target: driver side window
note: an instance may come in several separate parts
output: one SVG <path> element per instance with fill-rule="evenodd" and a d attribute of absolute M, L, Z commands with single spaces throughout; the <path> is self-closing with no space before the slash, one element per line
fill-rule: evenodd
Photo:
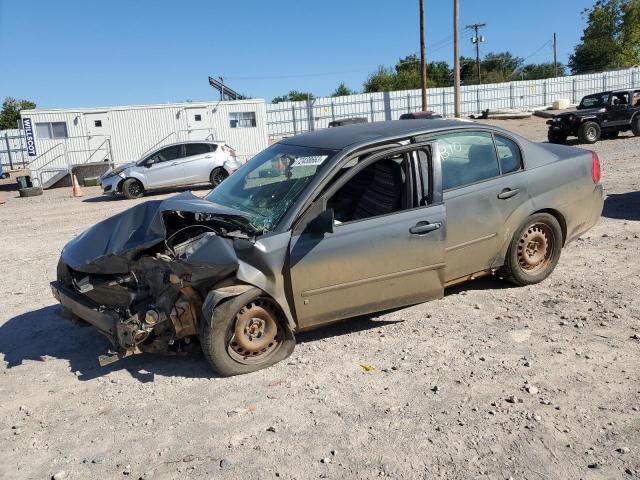
<path fill-rule="evenodd" d="M 175 160 L 181 157 L 182 145 L 174 145 L 163 149 L 150 156 L 145 162 L 146 166 L 150 166 L 154 164 Z"/>
<path fill-rule="evenodd" d="M 411 154 L 403 153 L 380 159 L 360 170 L 335 192 L 328 201 L 327 207 L 334 209 L 335 224 L 344 223 L 389 214 L 410 208 L 408 198 L 408 183 Z M 348 172 L 344 172 L 337 175 L 343 175 Z"/>

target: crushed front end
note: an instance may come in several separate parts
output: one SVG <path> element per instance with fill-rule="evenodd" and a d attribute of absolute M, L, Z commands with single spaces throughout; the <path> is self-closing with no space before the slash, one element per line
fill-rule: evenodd
<path fill-rule="evenodd" d="M 190 194 L 184 194 L 164 202 L 147 202 L 97 224 L 64 247 L 57 269 L 57 280 L 50 284 L 54 296 L 74 320 L 91 324 L 111 341 L 115 351 L 99 360 L 103 365 L 123 357 L 142 352 L 178 353 L 189 350 L 197 336 L 202 314 L 202 303 L 209 290 L 216 286 L 233 284 L 238 264 L 235 249 L 239 243 L 245 246 L 253 241 L 251 228 L 238 216 Z"/>

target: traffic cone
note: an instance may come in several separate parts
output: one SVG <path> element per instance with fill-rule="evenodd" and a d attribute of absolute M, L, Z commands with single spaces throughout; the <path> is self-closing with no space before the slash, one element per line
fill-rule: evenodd
<path fill-rule="evenodd" d="M 73 187 L 72 189 L 74 198 L 75 197 L 82 197 L 83 193 L 76 176 L 74 173 L 72 176 L 72 182 Z"/>

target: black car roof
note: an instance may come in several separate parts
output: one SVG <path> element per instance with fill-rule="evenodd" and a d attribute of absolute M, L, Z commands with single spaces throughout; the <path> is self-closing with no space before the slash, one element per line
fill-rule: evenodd
<path fill-rule="evenodd" d="M 292 145 L 339 150 L 357 143 L 365 143 L 405 136 L 451 128 L 477 127 L 476 123 L 452 119 L 417 119 L 412 121 L 403 120 L 387 121 L 347 125 L 336 128 L 322 129 L 283 139 L 280 143 Z"/>

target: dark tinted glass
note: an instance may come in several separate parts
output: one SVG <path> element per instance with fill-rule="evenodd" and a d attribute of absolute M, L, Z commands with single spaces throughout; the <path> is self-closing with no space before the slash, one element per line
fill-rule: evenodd
<path fill-rule="evenodd" d="M 201 144 L 198 143 L 194 144 L 185 144 L 186 154 L 187 157 L 191 156 L 198 155 L 211 152 L 208 144 Z"/>

